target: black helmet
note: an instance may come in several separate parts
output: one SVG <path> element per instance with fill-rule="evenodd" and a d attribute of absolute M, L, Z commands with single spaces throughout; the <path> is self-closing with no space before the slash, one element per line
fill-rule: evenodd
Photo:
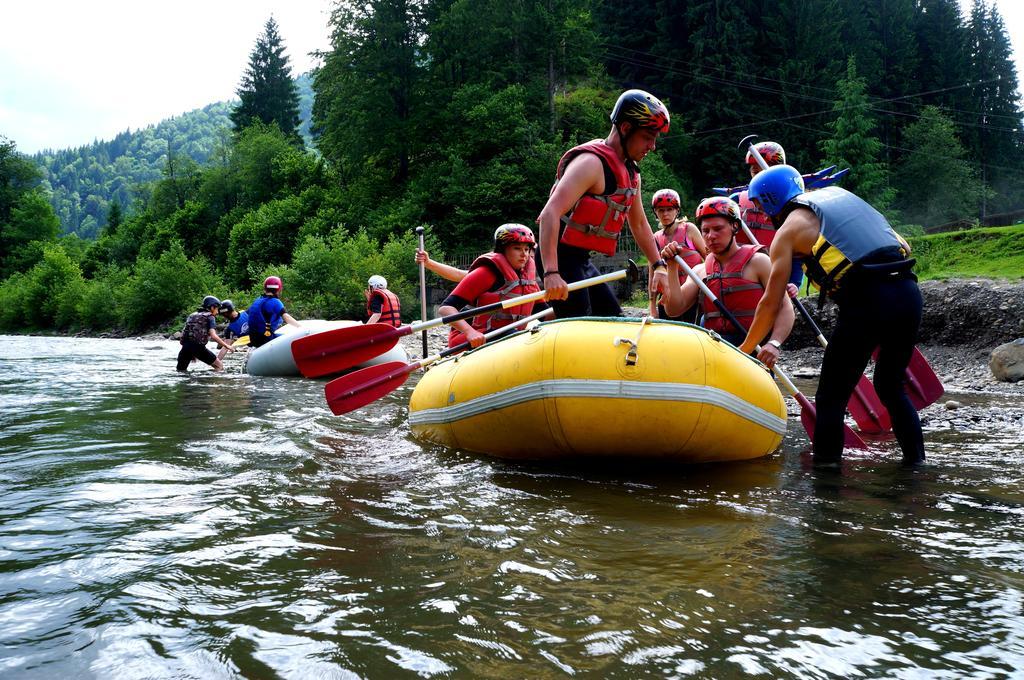
<path fill-rule="evenodd" d="M 221 301 L 219 306 L 221 314 L 229 314 L 235 310 L 232 300 L 224 299 L 226 300 Z"/>
<path fill-rule="evenodd" d="M 219 299 L 213 296 L 209 295 L 204 298 L 202 304 L 202 309 L 209 311 L 212 307 L 220 307 L 221 303 Z"/>
<path fill-rule="evenodd" d="M 621 123 L 628 122 L 636 128 L 648 128 L 661 133 L 668 133 L 670 125 L 670 118 L 668 110 L 661 101 L 646 91 L 633 89 L 622 93 L 618 99 L 611 114 L 611 121 L 617 128 Z"/>

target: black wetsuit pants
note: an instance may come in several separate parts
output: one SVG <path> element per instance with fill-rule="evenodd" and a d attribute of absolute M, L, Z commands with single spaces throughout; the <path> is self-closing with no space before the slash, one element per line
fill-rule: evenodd
<path fill-rule="evenodd" d="M 874 374 L 874 385 L 882 402 L 890 413 L 894 433 L 903 452 L 903 462 L 912 464 L 923 461 L 925 454 L 919 417 L 904 388 L 905 371 L 916 342 L 922 314 L 922 297 L 913 276 L 903 278 L 859 280 L 839 297 L 838 319 L 824 356 L 816 398 L 817 420 L 813 443 L 815 464 L 832 463 L 840 460 L 844 439 L 843 430 L 846 405 L 875 348 L 880 348 Z"/>
<path fill-rule="evenodd" d="M 613 317 L 623 316 L 617 297 L 608 284 L 599 284 L 571 292 L 566 301 L 550 301 L 557 318 L 581 317 L 588 316 Z M 558 268 L 561 276 L 566 284 L 601 275 L 596 267 L 591 263 L 589 251 L 559 243 L 558 251 Z"/>

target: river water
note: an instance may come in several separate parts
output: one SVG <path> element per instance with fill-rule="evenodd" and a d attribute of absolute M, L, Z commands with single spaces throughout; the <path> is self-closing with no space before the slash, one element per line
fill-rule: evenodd
<path fill-rule="evenodd" d="M 80 678 L 619 677 L 824 677 L 1011 678 L 1024 664 L 1024 497 L 1020 432 L 938 428 L 925 432 L 930 464 L 919 471 L 902 470 L 892 442 L 877 442 L 870 453 L 849 458 L 842 474 L 816 474 L 808 467 L 807 440 L 794 417 L 781 453 L 748 463 L 689 468 L 516 464 L 420 445 L 408 435 L 405 406 L 415 380 L 379 403 L 345 417 L 331 417 L 322 398 L 322 382 L 249 376 L 198 369 L 186 377 L 174 373 L 175 343 L 157 341 L 3 337 L 0 352 L 0 676 L 7 678 Z"/>

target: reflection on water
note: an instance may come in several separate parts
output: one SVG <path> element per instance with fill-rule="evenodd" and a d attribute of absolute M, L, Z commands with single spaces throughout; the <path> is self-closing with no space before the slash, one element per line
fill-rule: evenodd
<path fill-rule="evenodd" d="M 322 402 L 322 382 L 213 373 L 199 368 L 186 378 L 173 372 L 174 344 L 121 340 L 6 338 L 0 354 L 0 675 L 7 677 L 305 677 L 653 675 L 711 677 L 1006 677 L 1024 664 L 1024 544 L 1020 434 L 938 426 L 926 433 L 931 464 L 918 472 L 901 469 L 893 442 L 877 442 L 869 453 L 849 459 L 841 474 L 814 474 L 809 466 L 806 438 L 794 419 L 780 455 L 755 461 L 697 468 L 513 464 L 420 445 L 408 436 L 405 407 L 413 382 L 369 408 L 335 419 Z"/>

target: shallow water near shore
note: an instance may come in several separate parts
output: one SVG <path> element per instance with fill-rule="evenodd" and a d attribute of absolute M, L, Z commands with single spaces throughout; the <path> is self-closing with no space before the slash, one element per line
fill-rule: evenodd
<path fill-rule="evenodd" d="M 698 677 L 1008 677 L 1024 665 L 1024 441 L 1015 399 L 957 394 L 964 411 L 925 414 L 928 464 L 919 470 L 902 469 L 893 441 L 875 441 L 870 452 L 848 457 L 841 473 L 814 473 L 798 418 L 791 417 L 784 447 L 770 458 L 736 464 L 678 468 L 584 462 L 572 465 L 515 464 L 421 445 L 409 436 L 405 408 L 415 380 L 366 409 L 336 418 L 325 408 L 320 381 L 245 376 L 235 360 L 224 375 L 199 367 L 186 377 L 174 373 L 175 342 L 4 337 L 0 357 L 0 676 L 18 678 L 89 677 L 564 677 L 572 675 Z"/>

